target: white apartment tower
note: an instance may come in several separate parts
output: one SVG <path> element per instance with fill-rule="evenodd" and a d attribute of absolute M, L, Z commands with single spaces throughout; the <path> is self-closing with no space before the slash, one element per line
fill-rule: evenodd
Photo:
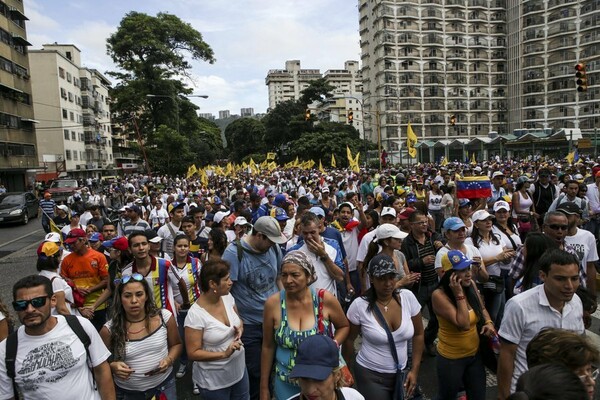
<path fill-rule="evenodd" d="M 42 50 L 30 50 L 30 64 L 35 116 L 39 119 L 37 141 L 40 164 L 44 165 L 48 174 L 57 174 L 65 173 L 74 177 L 98 177 L 113 170 L 113 162 L 109 100 L 110 81 L 96 70 L 83 67 L 81 63 L 81 52 L 74 44 L 44 44 Z"/>
<path fill-rule="evenodd" d="M 468 138 L 478 135 L 486 135 L 490 132 L 507 133 L 507 101 L 506 0 L 359 0 L 359 26 L 361 38 L 362 70 L 365 128 L 366 135 L 377 142 L 377 126 L 381 128 L 381 144 L 389 151 L 394 151 L 406 141 L 406 128 L 409 122 L 420 139 L 441 139 Z M 454 115 L 455 125 L 449 124 Z"/>
<path fill-rule="evenodd" d="M 338 95 L 343 94 L 353 94 L 362 92 L 362 82 L 361 73 L 358 61 L 346 61 L 343 70 L 328 70 L 323 76 L 319 69 L 302 69 L 300 60 L 288 60 L 285 64 L 285 69 L 281 70 L 280 69 L 270 70 L 267 75 L 265 82 L 268 87 L 269 95 L 269 109 L 273 109 L 278 103 L 290 100 L 299 100 L 302 91 L 308 87 L 313 80 L 319 79 L 324 77 L 328 83 L 335 87 L 334 93 Z"/>

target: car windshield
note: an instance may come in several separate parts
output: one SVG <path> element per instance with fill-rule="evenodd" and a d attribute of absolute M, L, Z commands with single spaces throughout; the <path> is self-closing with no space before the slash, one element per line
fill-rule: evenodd
<path fill-rule="evenodd" d="M 79 185 L 77 185 L 77 181 L 73 180 L 64 180 L 62 181 L 56 181 L 52 183 L 51 188 L 75 188 Z"/>
<path fill-rule="evenodd" d="M 21 196 L 17 195 L 7 195 L 0 199 L 0 204 L 5 205 L 18 205 L 22 203 L 22 201 Z"/>

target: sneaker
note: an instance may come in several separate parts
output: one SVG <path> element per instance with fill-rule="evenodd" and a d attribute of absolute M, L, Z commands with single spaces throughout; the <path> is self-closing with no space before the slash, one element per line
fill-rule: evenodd
<path fill-rule="evenodd" d="M 199 395 L 200 393 L 200 388 L 198 386 L 194 386 L 193 390 L 193 394 L 195 395 Z"/>
<path fill-rule="evenodd" d="M 176 373 L 176 378 L 179 378 L 177 379 L 184 377 L 186 373 L 186 364 L 184 363 L 180 363 L 179 367 Z"/>

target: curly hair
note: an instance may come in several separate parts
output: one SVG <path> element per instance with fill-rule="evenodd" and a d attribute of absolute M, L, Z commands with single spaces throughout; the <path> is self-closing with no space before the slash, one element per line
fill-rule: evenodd
<path fill-rule="evenodd" d="M 156 306 L 153 297 L 153 293 L 145 278 L 140 281 L 131 280 L 124 284 L 117 284 L 113 299 L 113 306 L 110 333 L 111 352 L 115 361 L 126 361 L 126 352 L 127 330 L 126 326 L 127 318 L 122 303 L 122 294 L 125 287 L 133 283 L 139 283 L 143 286 L 146 296 L 146 300 L 144 306 L 146 318 L 145 322 L 147 331 L 150 330 L 150 318 L 157 315 L 161 312 Z"/>
<path fill-rule="evenodd" d="M 600 359 L 600 351 L 585 337 L 570 331 L 554 328 L 545 328 L 536 335 L 528 345 L 526 350 L 527 362 L 530 367 L 547 363 L 560 363 L 572 370 L 591 364 L 596 364 Z"/>

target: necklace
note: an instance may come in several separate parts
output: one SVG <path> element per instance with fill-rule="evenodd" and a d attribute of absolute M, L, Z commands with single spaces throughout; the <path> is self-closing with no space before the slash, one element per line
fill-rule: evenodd
<path fill-rule="evenodd" d="M 391 299 L 387 301 L 387 303 L 380 302 L 379 300 L 376 300 L 376 302 L 383 306 L 384 310 L 384 312 L 387 312 L 388 310 L 388 306 L 391 302 L 393 299 L 392 297 Z"/>
<path fill-rule="evenodd" d="M 126 318 L 127 322 L 132 323 L 136 323 L 141 322 L 146 320 L 146 317 L 145 317 L 141 319 L 136 321 L 132 321 L 127 319 Z"/>
<path fill-rule="evenodd" d="M 128 329 L 127 333 L 129 334 L 133 334 L 131 335 L 137 334 L 141 332 L 147 328 L 144 325 L 140 330 L 136 331 L 129 331 Z"/>

